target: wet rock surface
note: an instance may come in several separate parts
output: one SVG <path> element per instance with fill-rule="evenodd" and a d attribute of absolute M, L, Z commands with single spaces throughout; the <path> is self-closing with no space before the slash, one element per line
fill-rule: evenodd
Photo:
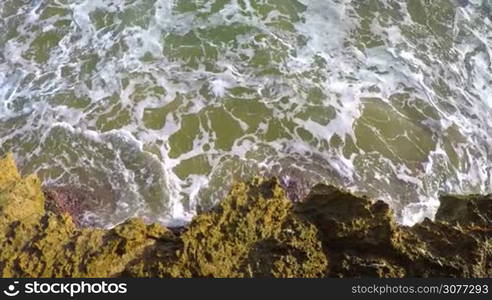
<path fill-rule="evenodd" d="M 66 213 L 71 216 L 72 220 L 78 227 L 91 225 L 84 222 L 83 217 L 84 213 L 88 208 L 88 202 L 90 195 L 82 190 L 78 189 L 63 187 L 52 187 L 43 189 L 45 200 L 45 209 L 56 214 L 61 214 Z"/>
<path fill-rule="evenodd" d="M 187 227 L 179 230 L 169 229 L 159 224 L 146 224 L 140 219 L 131 219 L 111 229 L 84 228 L 77 224 L 77 216 L 82 208 L 75 199 L 66 199 L 67 193 L 45 196 L 38 178 L 33 175 L 23 178 L 19 175 L 11 155 L 0 161 L 0 277 L 7 277 L 282 277 L 348 277 L 371 276 L 377 277 L 434 276 L 457 277 L 492 277 L 492 196 L 444 196 L 435 221 L 427 220 L 412 227 L 401 226 L 396 223 L 392 212 L 384 202 L 356 196 L 332 186 L 316 185 L 302 202 L 293 203 L 277 180 L 255 179 L 248 183 L 237 183 L 219 205 L 210 211 L 199 213 Z"/>
<path fill-rule="evenodd" d="M 396 223 L 392 212 L 386 203 L 357 197 L 333 187 L 317 185 L 305 201 L 296 208 L 296 213 L 317 226 L 326 254 L 330 262 L 326 275 L 337 277 L 367 276 L 386 277 L 492 277 L 492 250 L 491 246 L 492 230 L 490 219 L 492 215 L 492 196 L 447 196 L 442 198 L 442 204 L 434 222 L 428 219 L 411 227 L 401 226 Z"/>

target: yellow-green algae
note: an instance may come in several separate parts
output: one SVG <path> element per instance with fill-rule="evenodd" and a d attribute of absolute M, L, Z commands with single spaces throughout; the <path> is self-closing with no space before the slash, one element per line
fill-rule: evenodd
<path fill-rule="evenodd" d="M 0 276 L 5 277 L 108 277 L 121 276 L 144 277 L 321 277 L 330 276 L 341 277 L 364 276 L 391 277 L 420 276 L 492 277 L 492 196 L 444 197 L 435 221 L 426 220 L 412 227 L 399 226 L 395 221 L 392 212 L 385 203 L 356 196 L 333 187 L 318 184 L 302 203 L 294 204 L 287 199 L 284 191 L 275 180 L 254 179 L 251 183 L 237 183 L 219 205 L 209 212 L 198 214 L 182 233 L 176 234 L 159 224 L 145 225 L 142 220 L 132 219 L 110 230 L 76 227 L 70 216 L 45 210 L 45 200 L 39 179 L 33 175 L 23 178 L 18 173 L 12 155 L 8 155 L 0 164 Z"/>
<path fill-rule="evenodd" d="M 179 238 L 166 228 L 158 224 L 148 225 L 137 219 L 130 220 L 110 230 L 77 228 L 67 214 L 57 215 L 44 209 L 44 199 L 39 179 L 35 175 L 22 179 L 13 163 L 13 159 L 11 155 L 0 162 L 0 229 L 1 233 L 0 270 L 2 277 L 102 277 L 114 276 L 233 277 L 269 276 L 288 277 L 311 277 L 322 276 L 327 267 L 327 261 L 314 226 L 301 221 L 292 214 L 292 205 L 284 196 L 283 192 L 274 181 L 260 181 L 250 184 L 237 184 L 231 193 L 216 210 L 196 217 L 186 231 Z"/>

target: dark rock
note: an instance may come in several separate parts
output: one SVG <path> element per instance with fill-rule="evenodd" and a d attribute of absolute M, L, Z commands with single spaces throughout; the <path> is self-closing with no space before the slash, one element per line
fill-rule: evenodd
<path fill-rule="evenodd" d="M 20 177 L 11 155 L 0 161 L 0 264 L 0 277 L 105 277 L 120 276 L 143 277 L 326 277 L 492 277 L 492 237 L 491 210 L 492 196 L 444 196 L 435 221 L 427 220 L 412 227 L 401 226 L 395 222 L 394 214 L 386 203 L 355 195 L 332 186 L 316 185 L 303 201 L 294 203 L 287 198 L 286 192 L 277 180 L 256 179 L 249 183 L 237 183 L 226 197 L 213 210 L 198 214 L 187 227 L 171 230 L 159 224 L 145 224 L 141 219 L 131 219 L 109 230 L 76 226 L 74 220 L 83 210 L 84 198 L 72 190 L 49 191 L 46 204 L 39 179 L 35 176 Z"/>
<path fill-rule="evenodd" d="M 463 196 L 444 196 L 440 198 L 441 204 L 436 216 L 436 221 L 448 222 L 454 224 L 471 224 L 485 226 L 490 226 L 492 223 L 492 195 L 484 196 L 477 195 Z"/>
<path fill-rule="evenodd" d="M 492 277 L 492 227 L 491 218 L 492 196 L 442 197 L 442 207 L 438 210 L 435 222 L 427 220 L 412 227 L 399 226 L 395 221 L 392 212 L 386 204 L 380 201 L 375 201 L 362 197 L 357 197 L 333 187 L 320 185 L 314 188 L 312 193 L 297 207 L 296 212 L 303 218 L 313 223 L 317 228 L 330 264 L 327 275 L 339 277 L 355 276 L 400 277 Z"/>
<path fill-rule="evenodd" d="M 45 207 L 47 211 L 55 212 L 53 213 L 57 214 L 61 214 L 66 213 L 70 215 L 75 225 L 80 226 L 89 224 L 83 224 L 83 220 L 84 212 L 89 208 L 88 203 L 89 198 L 89 194 L 79 189 L 72 188 L 68 187 L 53 187 L 44 189 L 45 203 Z"/>

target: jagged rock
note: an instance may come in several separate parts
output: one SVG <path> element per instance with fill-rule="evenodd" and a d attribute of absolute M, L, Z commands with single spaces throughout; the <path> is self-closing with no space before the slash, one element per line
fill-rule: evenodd
<path fill-rule="evenodd" d="M 386 277 L 423 276 L 492 277 L 492 230 L 490 221 L 492 216 L 492 196 L 444 196 L 435 221 L 427 220 L 412 227 L 398 226 L 388 205 L 383 202 L 355 196 L 332 186 L 317 185 L 301 203 L 292 203 L 277 180 L 256 179 L 249 183 L 236 183 L 226 198 L 213 210 L 198 214 L 186 228 L 174 231 L 157 224 L 148 225 L 138 219 L 129 220 L 109 230 L 76 226 L 72 217 L 73 210 L 63 206 L 53 209 L 53 202 L 45 202 L 40 181 L 36 176 L 20 177 L 11 155 L 0 161 L 0 277 L 110 277 L 115 276 L 158 277 L 321 277 L 325 276 L 344 277 L 365 276 Z"/>
<path fill-rule="evenodd" d="M 146 225 L 140 220 L 130 220 L 110 230 L 96 229 L 81 229 L 77 228 L 68 214 L 56 214 L 45 210 L 45 202 L 40 181 L 36 176 L 32 175 L 24 179 L 20 176 L 15 166 L 12 155 L 0 161 L 0 277 L 106 277 L 119 275 L 130 261 L 140 258 L 145 248 L 155 243 L 156 238 L 173 237 L 173 233 L 161 226 Z"/>
<path fill-rule="evenodd" d="M 490 228 L 492 221 L 492 195 L 484 196 L 477 195 L 463 196 L 453 196 L 445 196 L 440 199 L 441 204 L 439 210 L 436 215 L 436 220 L 439 221 L 448 222 L 452 224 L 473 224 L 478 226 L 482 225 Z"/>
<path fill-rule="evenodd" d="M 1 162 L 0 193 L 1 197 L 0 246 L 0 274 L 4 277 L 103 277 L 113 276 L 234 277 L 272 276 L 283 277 L 320 277 L 327 267 L 327 261 L 317 237 L 315 226 L 299 221 L 292 213 L 292 203 L 286 199 L 283 191 L 275 181 L 257 181 L 251 184 L 238 183 L 227 198 L 213 211 L 199 215 L 178 238 L 168 229 L 158 224 L 146 225 L 140 220 L 130 220 L 109 230 L 87 228 L 83 229 L 78 228 L 67 213 L 57 214 L 44 210 L 44 200 L 39 180 L 33 175 L 23 180 L 19 175 L 10 156 Z"/>
<path fill-rule="evenodd" d="M 197 216 L 180 237 L 182 247 L 177 251 L 175 261 L 166 267 L 156 258 L 151 266 L 150 270 L 157 270 L 159 276 L 190 277 L 320 277 L 327 267 L 327 262 L 319 241 L 314 226 L 300 221 L 292 212 L 292 203 L 286 200 L 285 194 L 276 181 L 264 181 L 257 179 L 251 184 L 239 183 L 235 185 L 227 198 L 223 200 L 215 210 Z M 137 270 L 144 270 L 144 273 L 134 272 L 129 274 L 150 276 L 155 274 L 146 270 L 149 266 L 140 265 Z M 157 250 L 154 255 L 160 254 Z"/>
<path fill-rule="evenodd" d="M 9 154 L 4 160 L 0 160 L 0 212 L 2 219 L 13 220 L 19 222 L 23 222 L 27 224 L 34 224 L 38 223 L 40 218 L 44 215 L 44 198 L 41 189 L 40 181 L 35 175 L 31 175 L 23 180 L 18 172 L 14 162 L 13 155 Z"/>
<path fill-rule="evenodd" d="M 428 219 L 412 227 L 398 226 L 387 204 L 362 197 L 357 197 L 333 187 L 317 185 L 306 199 L 296 208 L 296 212 L 318 228 L 324 249 L 330 261 L 330 267 L 327 272 L 327 276 L 345 277 L 351 276 L 404 277 L 436 277 L 488 277 L 492 276 L 492 230 L 490 221 L 492 202 L 492 196 L 442 197 L 442 205 L 437 214 L 435 223 Z"/>

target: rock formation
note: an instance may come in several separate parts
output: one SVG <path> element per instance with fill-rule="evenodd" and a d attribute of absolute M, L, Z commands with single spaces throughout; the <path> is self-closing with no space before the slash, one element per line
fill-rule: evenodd
<path fill-rule="evenodd" d="M 461 277 L 492 277 L 492 196 L 444 196 L 435 221 L 427 220 L 412 227 L 405 227 L 397 224 L 387 204 L 362 197 L 358 197 L 331 186 L 317 185 L 301 203 L 293 203 L 287 199 L 285 192 L 276 179 L 267 180 L 257 178 L 248 183 L 237 183 L 226 197 L 213 210 L 199 214 L 183 231 L 177 232 L 158 224 L 145 224 L 142 220 L 132 219 L 109 230 L 94 228 L 83 228 L 74 222 L 73 214 L 79 214 L 77 206 L 53 203 L 53 192 L 45 197 L 39 179 L 34 175 L 23 178 L 19 175 L 11 154 L 0 162 L 0 277 L 7 277 L 259 277 L 346 277 L 369 276 L 379 277 L 432 276 Z"/>

